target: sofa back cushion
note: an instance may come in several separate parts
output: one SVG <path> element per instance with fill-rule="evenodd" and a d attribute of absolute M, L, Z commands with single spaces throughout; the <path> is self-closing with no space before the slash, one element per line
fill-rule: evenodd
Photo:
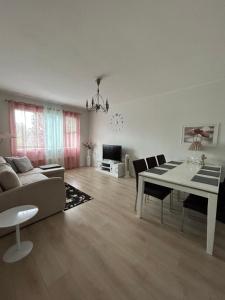
<path fill-rule="evenodd" d="M 29 159 L 26 156 L 22 157 L 14 158 L 13 161 L 16 167 L 20 173 L 28 172 L 29 171 L 33 169 L 33 167 Z"/>
<path fill-rule="evenodd" d="M 1 164 L 0 167 L 0 185 L 2 190 L 4 191 L 21 186 L 21 183 L 16 173 L 15 172 L 9 165 L 5 164 Z"/>
<path fill-rule="evenodd" d="M 5 164 L 7 164 L 6 159 L 5 161 L 4 157 L 0 156 L 0 165 Z M 0 195 L 3 191 L 3 190 L 0 184 Z"/>
<path fill-rule="evenodd" d="M 6 161 L 12 168 L 17 174 L 18 172 L 18 170 L 14 162 L 12 161 L 16 158 L 18 157 L 4 157 Z"/>

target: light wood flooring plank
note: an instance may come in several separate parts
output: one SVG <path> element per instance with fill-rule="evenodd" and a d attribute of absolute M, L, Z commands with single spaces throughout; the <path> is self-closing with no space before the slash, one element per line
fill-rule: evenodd
<path fill-rule="evenodd" d="M 112 300 L 117 299 L 126 300 L 165 299 L 170 300 L 205 299 L 225 299 L 225 224 L 217 223 L 215 245 L 215 256 L 211 257 L 205 253 L 206 219 L 200 215 L 191 213 L 185 218 L 185 233 L 180 232 L 181 207 L 182 203 L 177 201 L 175 192 L 174 211 L 169 211 L 169 198 L 165 202 L 165 225 L 160 225 L 160 203 L 155 199 L 148 200 L 144 206 L 144 219 L 138 219 L 134 212 L 134 204 L 136 193 L 135 182 L 134 178 L 123 178 L 119 179 L 99 173 L 93 168 L 82 168 L 65 172 L 65 180 L 76 187 L 94 197 L 94 199 L 77 207 L 55 215 L 23 229 L 21 233 L 22 239 L 31 239 L 34 243 L 34 248 L 31 254 L 23 260 L 14 264 L 6 264 L 0 261 L 0 299 L 9 300 L 43 300 L 55 299 L 60 300 Z M 0 239 L 0 256 L 14 241 L 14 235 L 11 234 Z"/>

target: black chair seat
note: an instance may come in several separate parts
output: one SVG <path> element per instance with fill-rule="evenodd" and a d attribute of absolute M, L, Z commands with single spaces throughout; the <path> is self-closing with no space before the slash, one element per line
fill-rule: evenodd
<path fill-rule="evenodd" d="M 159 199 L 159 200 L 163 200 L 171 193 L 171 189 L 154 184 L 150 183 L 145 183 L 145 190 L 144 188 L 145 194 L 146 194 Z"/>
<path fill-rule="evenodd" d="M 199 212 L 205 214 L 207 214 L 208 201 L 207 198 L 206 198 L 199 196 L 191 194 L 184 200 L 183 205 L 186 208 L 188 208 Z"/>
<path fill-rule="evenodd" d="M 183 203 L 183 207 L 186 208 L 194 210 L 206 215 L 207 215 L 208 201 L 208 199 L 203 197 L 191 194 L 185 199 L 185 200 Z M 221 221 L 221 222 L 225 223 L 225 180 L 224 182 L 220 184 L 218 197 L 217 210 L 217 220 Z"/>

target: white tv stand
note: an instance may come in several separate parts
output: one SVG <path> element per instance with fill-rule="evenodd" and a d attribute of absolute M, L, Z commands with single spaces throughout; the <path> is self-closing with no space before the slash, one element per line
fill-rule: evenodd
<path fill-rule="evenodd" d="M 109 160 L 102 160 L 97 162 L 97 170 L 101 172 L 118 178 L 120 177 L 124 177 L 125 173 L 125 164 L 121 162 Z"/>

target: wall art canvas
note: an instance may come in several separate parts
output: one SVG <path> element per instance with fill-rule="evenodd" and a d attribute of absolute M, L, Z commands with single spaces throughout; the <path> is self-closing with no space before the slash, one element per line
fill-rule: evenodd
<path fill-rule="evenodd" d="M 182 137 L 182 143 L 192 143 L 194 139 L 194 137 L 198 136 L 201 137 L 201 143 L 204 145 L 213 145 L 217 144 L 218 134 L 218 130 L 219 124 L 199 124 L 201 125 L 195 124 L 189 124 L 191 125 L 187 125 L 183 126 Z"/>

